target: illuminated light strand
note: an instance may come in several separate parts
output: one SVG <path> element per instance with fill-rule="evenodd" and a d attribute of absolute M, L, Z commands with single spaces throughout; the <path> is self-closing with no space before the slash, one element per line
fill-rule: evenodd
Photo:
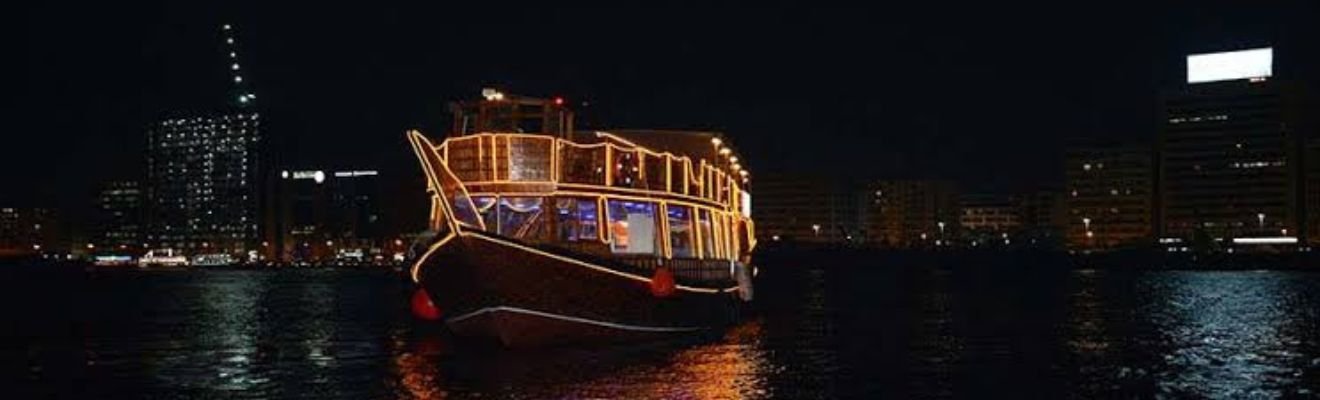
<path fill-rule="evenodd" d="M 646 197 L 622 195 L 603 195 L 598 192 L 586 192 L 557 190 L 549 192 L 472 192 L 474 197 L 499 197 L 503 196 L 516 197 L 562 196 L 567 197 L 589 197 L 597 199 L 599 212 L 606 213 L 598 216 L 604 227 L 608 220 L 606 199 L 612 199 L 629 200 L 643 202 L 656 202 L 660 204 L 666 204 L 673 203 L 691 208 L 696 212 L 705 212 L 708 216 L 723 216 L 729 212 L 711 206 L 677 200 L 658 199 Z M 718 245 L 720 235 L 711 233 L 713 246 Z M 608 238 L 603 237 L 605 232 L 601 232 L 601 242 L 610 243 Z M 713 230 L 717 224 L 713 217 L 710 222 Z M 716 256 L 714 247 L 711 256 L 717 258 L 726 258 L 722 256 Z M 699 248 L 704 248 L 704 244 L 698 239 Z M 692 217 L 695 222 L 698 218 L 695 214 Z"/>
<path fill-rule="evenodd" d="M 448 320 L 447 323 L 455 323 L 484 314 L 503 311 L 525 314 L 554 319 L 625 330 L 652 332 L 689 332 L 709 329 L 704 327 L 653 327 L 623 324 L 562 315 L 527 309 L 505 306 L 483 308 Z"/>
<path fill-rule="evenodd" d="M 230 65 L 229 70 L 233 72 L 232 83 L 234 88 L 238 95 L 237 102 L 239 107 L 248 107 L 257 97 L 246 89 L 245 79 L 241 76 L 240 66 L 236 42 L 234 38 L 236 34 L 231 24 L 222 24 L 222 28 L 226 51 Z"/>
<path fill-rule="evenodd" d="M 501 181 L 498 175 L 498 159 L 494 154 L 498 151 L 497 139 L 504 136 L 507 147 L 513 138 L 546 141 L 551 141 L 551 150 L 553 181 L 558 179 L 561 172 L 559 163 L 552 160 L 558 157 L 558 148 L 562 146 L 581 148 L 589 148 L 606 147 L 605 166 L 610 168 L 614 163 L 613 150 L 644 153 L 664 158 L 669 162 L 680 160 L 684 161 L 686 171 L 685 194 L 691 194 L 686 186 L 695 185 L 702 188 L 700 196 L 720 199 L 721 193 L 714 193 L 716 185 L 711 185 L 712 181 L 727 179 L 729 184 L 736 186 L 738 182 L 728 174 L 702 159 L 695 167 L 701 174 L 694 174 L 692 159 L 686 156 L 677 156 L 671 153 L 654 151 L 627 140 L 606 132 L 597 132 L 597 136 L 623 143 L 623 147 L 607 141 L 589 144 L 581 144 L 562 139 L 532 134 L 510 133 L 481 133 L 447 139 L 446 142 L 477 141 L 479 164 L 485 164 L 485 138 L 491 138 L 492 155 L 491 162 L 497 165 L 492 165 L 488 168 L 494 181 Z M 612 176 L 607 176 L 607 184 L 612 186 Z M 666 180 L 672 184 L 673 176 L 669 173 Z M 605 173 L 612 175 L 610 169 L 606 168 Z M 641 168 L 646 168 L 643 162 Z M 644 175 L 646 171 L 640 171 Z"/>
<path fill-rule="evenodd" d="M 655 152 L 608 133 L 598 132 L 598 136 L 610 137 L 632 148 L 626 149 L 609 142 L 583 144 L 541 135 L 509 133 L 498 134 L 486 133 L 448 139 L 439 146 L 434 146 L 416 131 L 409 131 L 421 139 L 414 147 L 428 147 L 445 165 L 448 161 L 449 142 L 465 142 L 477 140 L 478 166 L 484 163 L 485 138 L 490 137 L 493 166 L 479 170 L 490 171 L 492 178 L 499 178 L 498 137 L 505 137 L 506 162 L 512 162 L 512 138 L 546 141 L 550 148 L 552 178 L 546 181 L 502 180 L 475 182 L 464 182 L 442 165 L 448 176 L 455 181 L 471 204 L 473 193 L 486 194 L 481 192 L 469 192 L 466 186 L 501 185 L 548 185 L 591 190 L 639 193 L 648 197 L 559 190 L 517 193 L 530 196 L 567 195 L 597 198 L 598 240 L 609 245 L 608 209 L 605 198 L 616 198 L 658 203 L 665 208 L 669 202 L 692 207 L 695 227 L 692 235 L 698 258 L 703 260 L 707 254 L 698 216 L 703 210 L 709 214 L 713 239 L 710 254 L 716 258 L 733 260 L 742 251 L 740 235 L 735 235 L 735 227 L 727 224 L 745 223 L 750 249 L 756 245 L 751 219 L 740 215 L 728 215 L 732 206 L 728 204 L 741 196 L 725 195 L 725 188 L 732 194 L 742 193 L 736 181 L 729 175 L 702 160 L 696 168 L 703 174 L 694 174 L 692 160 L 685 156 L 679 157 L 667 152 Z M 644 176 L 646 166 L 644 154 L 652 154 L 666 161 L 666 192 L 660 193 L 654 190 L 584 184 L 556 182 L 562 172 L 556 162 L 560 146 L 580 148 L 605 148 L 606 174 L 614 168 L 613 149 L 637 152 L 640 175 Z M 672 166 L 673 161 L 682 161 L 685 178 L 684 193 L 690 193 L 690 185 L 697 185 L 701 198 L 671 191 L 673 181 Z M 419 151 L 433 191 L 438 191 L 442 213 L 453 215 L 433 167 Z M 452 217 L 451 225 L 456 231 L 461 226 L 470 226 L 486 231 L 484 221 L 477 214 L 477 227 Z M 667 237 L 662 237 L 662 256 L 672 260 L 672 244 Z M 516 195 L 505 190 L 488 195 L 495 197 Z M 695 202 L 662 198 L 670 196 L 683 197 Z M 489 207 L 479 209 L 472 203 L 472 210 L 487 211 Z M 667 215 L 662 215 L 665 220 L 662 226 L 667 226 Z M 505 178 L 511 177 L 506 170 Z M 714 196 L 705 196 L 708 191 Z"/>
<path fill-rule="evenodd" d="M 1232 240 L 1233 243 L 1238 244 L 1294 244 L 1299 242 L 1298 237 L 1239 237 Z"/>
<path fill-rule="evenodd" d="M 433 201 L 438 202 L 440 207 L 439 214 L 441 216 L 446 215 L 447 205 L 448 199 L 445 200 L 441 184 L 435 176 L 432 165 L 424 152 L 423 148 L 429 148 L 429 141 L 417 131 L 410 131 L 409 135 L 410 143 L 413 146 L 415 154 L 423 166 L 424 173 L 427 177 L 428 181 L 428 190 L 433 193 Z M 433 204 L 432 215 L 432 225 L 434 229 L 439 229 L 437 211 Z M 457 219 L 455 215 L 450 213 L 448 218 L 451 229 L 458 230 L 458 225 L 453 221 Z"/>
<path fill-rule="evenodd" d="M 454 238 L 458 236 L 458 233 L 451 231 L 449 235 L 431 245 L 428 249 L 413 265 L 411 269 L 411 277 L 414 283 L 420 283 L 420 280 L 418 276 L 422 264 L 427 261 L 434 252 Z"/>
<path fill-rule="evenodd" d="M 488 241 L 508 247 L 517 248 L 517 249 L 569 263 L 606 273 L 645 283 L 650 283 L 650 278 L 618 271 L 610 268 L 593 264 L 583 261 L 546 252 L 535 248 L 477 233 L 463 232 L 459 234 L 463 237 L 472 237 Z M 719 293 L 719 289 L 700 288 L 683 285 L 676 285 L 676 289 L 699 293 Z"/>
<path fill-rule="evenodd" d="M 613 187 L 612 171 L 614 168 L 614 164 L 612 158 L 612 150 L 613 146 L 606 144 L 605 149 L 605 186 Z"/>
<path fill-rule="evenodd" d="M 436 176 L 435 166 L 430 161 L 430 157 L 423 153 L 423 148 L 430 152 L 431 156 L 439 157 L 435 152 L 435 147 L 430 144 L 429 140 L 415 130 L 410 132 L 410 138 L 414 139 L 414 147 L 420 160 L 423 164 L 431 184 L 444 200 L 441 205 L 449 214 L 451 222 L 459 219 L 448 203 L 450 199 L 444 196 L 444 189 L 443 184 Z M 464 199 L 473 211 L 477 207 L 472 203 L 471 196 L 461 181 L 449 169 L 447 165 L 441 162 L 441 167 L 448 178 L 455 181 L 459 190 L 463 191 Z M 476 214 L 477 225 L 482 231 L 486 229 L 484 221 Z M 459 227 L 457 222 L 453 222 L 452 227 L 457 231 Z"/>
<path fill-rule="evenodd" d="M 606 198 L 597 194 L 596 196 L 597 210 L 597 233 L 599 241 L 606 244 L 611 244 L 608 223 L 608 215 Z"/>

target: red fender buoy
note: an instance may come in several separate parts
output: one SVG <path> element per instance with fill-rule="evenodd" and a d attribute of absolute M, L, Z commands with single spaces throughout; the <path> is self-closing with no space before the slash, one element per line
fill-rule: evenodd
<path fill-rule="evenodd" d="M 424 320 L 432 321 L 439 320 L 442 314 L 440 308 L 434 304 L 425 290 L 421 288 L 417 288 L 411 298 L 411 310 L 413 315 L 417 318 Z"/>
<path fill-rule="evenodd" d="M 662 266 L 657 268 L 650 282 L 650 290 L 653 296 L 658 297 L 668 297 L 674 294 L 675 288 L 675 279 L 672 270 L 667 267 Z"/>

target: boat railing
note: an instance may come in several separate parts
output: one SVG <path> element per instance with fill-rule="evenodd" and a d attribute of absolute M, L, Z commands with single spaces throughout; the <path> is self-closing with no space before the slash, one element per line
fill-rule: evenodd
<path fill-rule="evenodd" d="M 692 213 L 690 224 L 709 227 L 688 238 L 697 254 L 710 258 L 728 261 L 755 245 L 750 222 L 740 204 L 717 203 L 721 189 L 736 198 L 740 193 L 736 183 L 716 184 L 722 177 L 702 160 L 699 164 L 706 176 L 697 181 L 703 188 L 697 194 L 710 197 L 695 197 L 682 193 L 691 189 L 675 188 L 672 181 L 677 176 L 688 184 L 693 182 L 689 158 L 606 142 L 583 145 L 544 135 L 506 134 L 477 134 L 452 138 L 436 146 L 415 130 L 409 136 L 427 175 L 432 198 L 430 229 L 439 231 L 448 228 L 454 231 L 473 229 L 522 238 L 535 225 L 554 224 L 543 218 L 529 218 L 520 222 L 523 226 L 506 229 L 495 211 L 503 198 L 543 200 L 539 196 L 596 196 L 594 221 L 610 221 L 607 205 L 612 198 L 653 198 L 660 201 L 659 211 L 667 205 L 700 209 L 701 213 Z M 713 275 L 702 263 L 686 268 L 695 279 Z M 669 240 L 661 240 L 654 256 L 672 259 Z M 603 228 L 597 229 L 599 244 L 611 245 L 613 233 Z M 660 237 L 668 237 L 668 220 L 662 218 L 656 224 Z M 587 250 L 610 253 L 611 248 L 594 244 Z M 617 192 L 615 182 L 637 192 Z M 650 189 L 651 184 L 667 183 L 664 188 Z M 519 186 L 519 184 L 549 184 L 549 190 L 541 185 Z M 616 175 L 611 170 L 627 171 Z"/>
<path fill-rule="evenodd" d="M 435 147 L 420 133 L 413 131 L 409 136 L 416 152 L 426 171 L 432 195 L 431 229 L 439 229 L 442 224 L 449 223 L 451 229 L 456 231 L 465 226 L 485 230 L 485 224 L 463 182 L 438 155 Z"/>
<path fill-rule="evenodd" d="M 497 184 L 554 184 L 561 188 L 587 190 L 615 189 L 621 191 L 674 196 L 718 204 L 731 209 L 738 209 L 742 188 L 734 176 L 706 159 L 696 160 L 666 152 L 656 152 L 607 134 L 601 134 L 602 141 L 586 144 L 544 135 L 501 133 L 481 133 L 449 138 L 439 147 L 446 164 L 458 179 L 470 187 Z"/>

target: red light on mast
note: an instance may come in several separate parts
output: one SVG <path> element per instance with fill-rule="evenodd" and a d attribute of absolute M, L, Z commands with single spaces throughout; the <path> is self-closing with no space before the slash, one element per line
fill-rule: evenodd
<path fill-rule="evenodd" d="M 564 99 L 561 97 L 556 97 L 553 99 L 553 103 L 558 106 L 564 104 Z"/>

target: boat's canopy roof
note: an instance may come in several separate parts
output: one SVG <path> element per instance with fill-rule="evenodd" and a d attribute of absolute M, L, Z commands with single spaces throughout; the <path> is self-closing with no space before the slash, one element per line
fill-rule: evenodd
<path fill-rule="evenodd" d="M 574 139 L 585 140 L 584 136 L 594 136 L 606 139 L 612 135 L 653 151 L 671 153 L 677 156 L 687 156 L 695 161 L 702 160 L 714 162 L 719 155 L 717 146 L 713 144 L 712 139 L 718 139 L 722 147 L 725 142 L 719 132 L 665 130 L 620 129 L 597 131 L 595 135 L 578 135 Z"/>

